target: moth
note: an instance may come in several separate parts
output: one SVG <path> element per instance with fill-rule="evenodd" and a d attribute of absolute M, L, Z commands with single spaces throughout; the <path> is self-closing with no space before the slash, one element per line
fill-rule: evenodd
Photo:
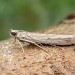
<path fill-rule="evenodd" d="M 20 45 L 24 53 L 24 47 L 23 49 L 22 42 L 24 44 L 25 42 L 26 45 L 33 44 L 37 46 L 43 50 L 48 53 L 44 48 L 40 46 L 41 45 L 43 44 L 36 42 L 34 41 L 37 39 L 32 38 L 34 37 L 29 36 L 28 32 L 21 30 L 12 30 L 11 28 L 10 33 L 10 35 L 14 37 L 16 42 L 17 39 L 17 41 Z M 39 43 L 40 45 L 38 45 Z M 31 39 L 32 39 L 32 40 L 31 41 Z"/>
<path fill-rule="evenodd" d="M 44 50 L 45 51 L 47 51 L 40 46 L 39 45 L 39 44 L 43 44 L 54 45 L 60 45 L 58 46 L 63 45 L 63 46 L 67 45 L 71 45 L 75 44 L 75 35 L 63 35 L 49 34 L 45 34 L 35 33 L 29 32 L 22 30 L 12 30 L 11 28 L 10 32 L 11 36 L 12 36 L 18 40 L 20 44 L 20 42 L 25 42 L 33 44 L 39 47 Z"/>

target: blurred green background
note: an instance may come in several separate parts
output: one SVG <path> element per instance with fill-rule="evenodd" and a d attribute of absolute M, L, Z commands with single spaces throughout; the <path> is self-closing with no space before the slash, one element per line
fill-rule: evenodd
<path fill-rule="evenodd" d="M 69 15 L 70 13 L 75 12 L 75 0 L 0 0 L 0 40 L 2 40 L 7 38 L 11 35 L 9 35 L 9 30 L 12 29 L 17 29 L 29 31 L 34 31 L 36 30 L 45 28 L 58 23 L 62 21 L 65 17 Z"/>

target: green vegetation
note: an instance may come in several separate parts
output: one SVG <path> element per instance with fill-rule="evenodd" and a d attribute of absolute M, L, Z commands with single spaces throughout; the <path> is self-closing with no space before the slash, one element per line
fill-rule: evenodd
<path fill-rule="evenodd" d="M 33 31 L 39 29 L 45 28 L 50 26 L 51 25 L 56 24 L 63 20 L 66 16 L 73 12 L 75 12 L 75 0 L 0 0 L 0 40 L 7 38 L 9 35 L 9 33 L 8 33 L 10 29 L 17 29 L 29 31 Z"/>

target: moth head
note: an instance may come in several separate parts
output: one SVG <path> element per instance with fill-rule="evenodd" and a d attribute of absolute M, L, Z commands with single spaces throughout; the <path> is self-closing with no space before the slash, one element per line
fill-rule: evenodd
<path fill-rule="evenodd" d="M 17 37 L 17 30 L 14 30 L 10 29 L 10 35 L 15 37 L 16 35 Z"/>

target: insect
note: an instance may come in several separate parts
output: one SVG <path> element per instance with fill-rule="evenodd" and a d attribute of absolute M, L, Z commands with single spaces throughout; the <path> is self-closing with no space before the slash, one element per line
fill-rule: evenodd
<path fill-rule="evenodd" d="M 62 35 L 48 34 L 43 34 L 37 33 L 27 32 L 23 30 L 12 30 L 11 28 L 10 33 L 15 39 L 17 39 L 23 50 L 22 44 L 19 42 L 25 42 L 33 44 L 37 46 L 46 52 L 48 52 L 38 44 L 43 44 L 56 45 L 60 45 L 58 46 L 62 45 L 66 46 L 64 45 L 71 45 L 75 44 L 75 35 Z"/>
<path fill-rule="evenodd" d="M 46 50 L 35 42 L 36 39 L 33 39 L 30 35 L 29 37 L 28 32 L 21 30 L 12 30 L 11 28 L 10 33 L 10 35 L 14 37 L 16 42 L 17 39 L 17 41 L 20 45 L 24 53 L 24 49 L 21 43 L 25 43 L 23 42 L 27 43 L 25 42 L 33 44 L 37 46 L 43 50 L 47 53 L 48 53 Z M 21 34 L 22 33 L 24 34 Z M 32 40 L 31 41 L 31 39 L 32 39 Z"/>

